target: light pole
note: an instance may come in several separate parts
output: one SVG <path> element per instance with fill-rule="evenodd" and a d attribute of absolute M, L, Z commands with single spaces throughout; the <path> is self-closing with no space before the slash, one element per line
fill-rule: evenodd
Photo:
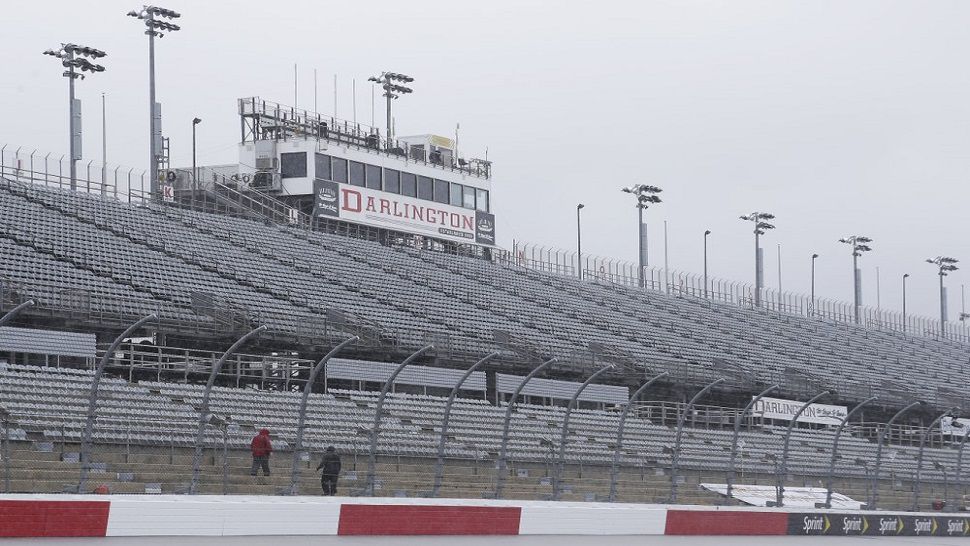
<path fill-rule="evenodd" d="M 703 270 L 704 286 L 703 295 L 705 299 L 708 297 L 708 289 L 709 285 L 708 276 L 708 238 L 711 233 L 711 230 L 705 230 L 704 235 L 704 244 L 703 248 L 704 250 Z"/>
<path fill-rule="evenodd" d="M 906 318 L 907 314 L 906 307 L 906 280 L 910 275 L 907 273 L 902 276 L 902 326 L 903 332 L 907 332 L 907 322 Z"/>
<path fill-rule="evenodd" d="M 179 31 L 180 27 L 166 20 L 180 18 L 180 14 L 174 11 L 156 6 L 146 5 L 140 10 L 133 10 L 127 13 L 128 16 L 142 20 L 146 28 L 145 33 L 149 39 L 149 73 L 150 147 L 150 189 L 153 198 L 160 198 L 158 174 L 158 167 L 161 144 L 161 115 L 160 106 L 156 104 L 155 75 L 154 42 L 156 37 L 161 38 L 166 33 Z"/>
<path fill-rule="evenodd" d="M 853 235 L 839 239 L 840 243 L 851 245 L 852 249 L 853 263 L 854 310 L 854 320 L 857 325 L 860 321 L 861 292 L 860 281 L 860 272 L 858 268 L 858 258 L 865 252 L 871 251 L 873 249 L 867 244 L 872 242 L 871 238 L 865 236 Z"/>
<path fill-rule="evenodd" d="M 638 286 L 644 288 L 644 269 L 648 264 L 648 253 L 646 232 L 646 228 L 643 222 L 643 212 L 652 204 L 657 204 L 663 201 L 657 194 L 662 192 L 661 188 L 650 185 L 639 184 L 624 188 L 621 188 L 623 192 L 635 195 L 637 199 L 638 219 Z"/>
<path fill-rule="evenodd" d="M 80 100 L 75 99 L 75 79 L 84 79 L 84 72 L 96 73 L 105 71 L 104 66 L 92 62 L 88 59 L 99 59 L 107 55 L 103 51 L 70 43 L 62 44 L 59 49 L 45 50 L 44 54 L 60 59 L 62 66 L 66 68 L 62 75 L 69 79 L 69 109 L 70 187 L 73 192 L 77 186 L 77 175 L 76 162 L 81 158 L 82 152 L 81 129 L 81 115 Z"/>
<path fill-rule="evenodd" d="M 810 315 L 814 315 L 815 301 L 815 281 L 816 265 L 816 261 L 819 256 L 817 253 L 813 253 L 811 257 L 811 298 Z"/>
<path fill-rule="evenodd" d="M 950 272 L 957 270 L 959 268 L 955 265 L 959 260 L 954 258 L 943 256 L 939 256 L 928 259 L 925 261 L 938 267 L 938 273 L 940 280 L 940 331 L 941 337 L 945 337 L 946 333 L 945 328 L 946 324 L 946 298 L 944 284 L 944 278 Z"/>
<path fill-rule="evenodd" d="M 395 82 L 409 83 L 413 82 L 414 78 L 407 75 L 390 72 L 382 72 L 380 76 L 372 76 L 367 80 L 378 84 L 384 89 L 383 95 L 386 99 L 386 122 L 387 126 L 386 133 L 386 147 L 389 151 L 392 147 L 392 118 L 391 103 L 402 95 L 412 93 L 413 89 L 404 86 Z"/>
<path fill-rule="evenodd" d="M 761 303 L 761 292 L 763 285 L 763 263 L 762 254 L 760 246 L 760 236 L 765 234 L 767 230 L 776 228 L 767 221 L 775 218 L 774 214 L 758 212 L 757 211 L 740 217 L 741 220 L 750 221 L 754 224 L 755 246 L 755 286 L 754 303 L 757 308 Z"/>
<path fill-rule="evenodd" d="M 580 211 L 584 208 L 584 204 L 579 203 L 576 208 L 577 234 L 577 274 L 579 279 L 583 278 L 582 254 L 581 247 L 582 242 L 581 231 L 581 218 Z"/>
<path fill-rule="evenodd" d="M 202 120 L 197 117 L 192 120 L 192 171 L 193 193 L 193 197 L 197 187 L 197 180 L 198 176 L 197 167 L 196 144 L 196 127 Z"/>

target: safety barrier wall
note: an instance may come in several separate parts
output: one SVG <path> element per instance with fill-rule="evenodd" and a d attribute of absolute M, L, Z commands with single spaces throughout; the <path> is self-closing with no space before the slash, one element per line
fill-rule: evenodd
<path fill-rule="evenodd" d="M 89 496 L 67 495 L 11 495 L 0 498 L 0 537 L 157 536 L 319 536 L 348 535 L 379 536 L 432 535 L 866 535 L 871 536 L 970 537 L 970 515 L 943 513 L 892 513 L 888 512 L 762 509 L 731 507 L 671 507 L 664 505 L 435 499 L 201 496 L 187 498 L 176 496 L 111 496 L 96 500 Z"/>

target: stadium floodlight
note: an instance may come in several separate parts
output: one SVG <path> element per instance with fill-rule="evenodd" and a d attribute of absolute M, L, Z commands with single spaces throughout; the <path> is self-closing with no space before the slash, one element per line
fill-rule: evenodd
<path fill-rule="evenodd" d="M 946 337 L 946 297 L 944 285 L 944 277 L 951 272 L 960 269 L 955 265 L 960 261 L 954 258 L 945 256 L 936 256 L 938 257 L 926 259 L 926 262 L 934 265 L 938 268 L 938 272 L 940 285 L 940 331 L 941 337 Z"/>
<path fill-rule="evenodd" d="M 636 205 L 638 212 L 638 286 L 644 287 L 644 269 L 649 265 L 646 227 L 643 221 L 643 213 L 650 205 L 662 203 L 662 199 L 657 195 L 664 190 L 656 186 L 642 184 L 638 184 L 628 187 L 622 188 L 622 192 L 631 194 L 635 196 L 637 200 Z"/>
<path fill-rule="evenodd" d="M 769 229 L 775 229 L 775 226 L 767 221 L 775 218 L 774 214 L 755 211 L 749 214 L 738 217 L 742 220 L 752 222 L 754 226 L 753 232 L 755 237 L 755 284 L 754 303 L 756 307 L 760 307 L 761 301 L 761 292 L 763 288 L 763 265 L 762 252 L 760 246 L 760 236 L 764 235 Z"/>
<path fill-rule="evenodd" d="M 69 109 L 70 187 L 72 191 L 77 189 L 77 162 L 81 157 L 81 122 L 80 100 L 75 99 L 75 80 L 85 78 L 85 72 L 96 73 L 105 71 L 105 67 L 90 60 L 91 59 L 101 59 L 107 55 L 104 51 L 89 47 L 70 43 L 64 43 L 57 49 L 48 49 L 42 54 L 58 58 L 66 69 L 62 75 L 69 79 Z"/>
<path fill-rule="evenodd" d="M 150 151 L 150 161 L 149 166 L 151 195 L 157 199 L 161 199 L 158 169 L 161 158 L 161 114 L 160 107 L 156 105 L 154 43 L 155 37 L 162 38 L 167 33 L 179 31 L 181 27 L 165 19 L 178 19 L 182 15 L 171 10 L 157 6 L 145 5 L 142 9 L 129 11 L 126 15 L 143 21 L 146 28 L 145 32 L 149 40 L 149 71 Z"/>
<path fill-rule="evenodd" d="M 853 235 L 839 239 L 840 243 L 850 245 L 852 249 L 853 263 L 854 314 L 854 320 L 857 325 L 860 321 L 861 295 L 861 273 L 858 267 L 858 258 L 864 253 L 873 250 L 869 244 L 873 241 L 869 237 L 857 235 Z"/>
<path fill-rule="evenodd" d="M 389 150 L 393 148 L 392 142 L 393 138 L 392 129 L 392 114 L 391 101 L 398 99 L 401 95 L 410 94 L 414 90 L 410 88 L 394 82 L 410 83 L 414 81 L 413 77 L 403 74 L 385 71 L 379 76 L 373 76 L 367 79 L 381 86 L 384 91 L 383 95 L 386 99 L 386 148 Z"/>

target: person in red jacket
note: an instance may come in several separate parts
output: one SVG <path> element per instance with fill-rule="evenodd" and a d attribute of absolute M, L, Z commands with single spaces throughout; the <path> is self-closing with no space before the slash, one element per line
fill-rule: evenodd
<path fill-rule="evenodd" d="M 265 476 L 270 476 L 269 457 L 273 450 L 268 429 L 261 429 L 258 434 L 253 439 L 251 443 L 252 462 L 251 475 L 257 477 L 258 469 L 261 467 Z"/>

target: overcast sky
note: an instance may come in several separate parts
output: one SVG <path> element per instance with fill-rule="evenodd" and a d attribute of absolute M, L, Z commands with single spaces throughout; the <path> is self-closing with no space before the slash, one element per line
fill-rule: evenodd
<path fill-rule="evenodd" d="M 460 121 L 462 155 L 487 156 L 495 162 L 494 203 L 500 242 L 507 247 L 514 239 L 573 249 L 575 245 L 575 204 L 583 202 L 584 252 L 636 260 L 636 210 L 619 187 L 643 182 L 662 186 L 664 203 L 648 211 L 652 265 L 662 265 L 662 221 L 668 221 L 670 268 L 701 271 L 703 230 L 711 229 L 710 274 L 749 282 L 753 275 L 752 233 L 737 216 L 757 209 L 775 213 L 777 228 L 765 238 L 767 286 L 777 286 L 776 245 L 781 244 L 784 289 L 808 293 L 811 253 L 818 252 L 817 292 L 824 297 L 851 300 L 851 254 L 837 239 L 850 233 L 872 236 L 874 251 L 863 257 L 865 304 L 876 306 L 876 266 L 881 270 L 881 306 L 899 309 L 901 274 L 909 272 L 910 312 L 938 316 L 937 276 L 925 259 L 943 253 L 970 261 L 966 230 L 970 172 L 970 32 L 970 2 L 877 1 L 569 2 L 503 1 L 233 2 L 172 0 L 164 6 L 182 12 L 182 30 L 157 42 L 158 93 L 175 165 L 190 163 L 191 118 L 199 116 L 199 161 L 203 164 L 235 162 L 239 130 L 235 98 L 257 95 L 286 104 L 293 102 L 293 64 L 299 64 L 299 106 L 313 108 L 313 69 L 318 70 L 318 109 L 329 114 L 334 108 L 333 74 L 338 75 L 337 116 L 353 118 L 351 81 L 357 78 L 357 120 L 371 120 L 370 76 L 387 69 L 415 76 L 414 93 L 394 103 L 398 134 L 434 133 L 451 136 Z M 78 83 L 78 95 L 84 102 L 85 158 L 101 158 L 100 93 L 108 94 L 108 161 L 138 168 L 147 167 L 147 39 L 137 21 L 124 16 L 136 2 L 6 1 L 0 19 L 0 38 L 5 60 L 0 81 L 0 143 L 66 154 L 67 84 L 56 61 L 40 53 L 67 40 L 105 50 L 107 71 Z M 960 313 L 960 285 L 970 279 L 963 269 L 948 277 L 951 321 Z"/>

